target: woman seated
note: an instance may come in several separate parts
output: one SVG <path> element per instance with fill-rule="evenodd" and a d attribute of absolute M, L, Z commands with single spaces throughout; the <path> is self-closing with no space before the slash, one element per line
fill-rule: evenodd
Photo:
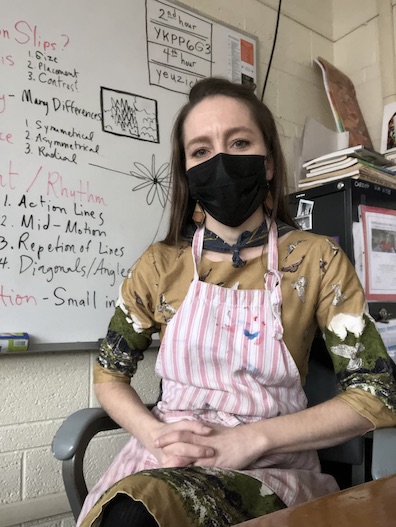
<path fill-rule="evenodd" d="M 175 123 L 172 140 L 172 190 L 169 229 L 165 239 L 148 247 L 122 284 L 117 306 L 95 368 L 95 389 L 99 401 L 114 420 L 130 433 L 132 437 L 87 498 L 77 525 L 96 526 L 225 527 L 338 490 L 334 478 L 321 472 L 316 449 L 332 446 L 376 428 L 396 425 L 396 390 L 391 361 L 368 311 L 362 287 L 349 260 L 333 240 L 297 229 L 288 212 L 284 194 L 285 164 L 273 116 L 249 86 L 234 84 L 221 78 L 207 78 L 194 86 Z M 322 332 L 339 382 L 340 394 L 332 400 L 308 409 L 304 388 L 312 339 L 318 326 Z M 162 394 L 152 413 L 146 408 L 129 382 L 156 332 L 162 338 L 155 371 L 162 380 Z"/>

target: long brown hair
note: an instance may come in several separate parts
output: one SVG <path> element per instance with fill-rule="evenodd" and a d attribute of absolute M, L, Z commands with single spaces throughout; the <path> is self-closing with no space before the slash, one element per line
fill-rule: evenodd
<path fill-rule="evenodd" d="M 265 104 L 259 101 L 250 85 L 232 83 L 226 79 L 218 77 L 210 77 L 196 83 L 190 91 L 189 100 L 181 109 L 177 117 L 173 128 L 172 137 L 171 167 L 172 181 L 172 187 L 171 206 L 168 232 L 162 243 L 173 245 L 178 242 L 187 224 L 192 223 L 192 216 L 195 204 L 189 194 L 188 184 L 185 165 L 186 161 L 183 140 L 183 129 L 185 121 L 191 110 L 199 103 L 207 98 L 221 95 L 233 98 L 244 102 L 248 107 L 254 120 L 263 134 L 264 141 L 268 151 L 268 157 L 272 160 L 274 175 L 270 183 L 272 219 L 277 218 L 290 225 L 295 226 L 289 212 L 284 190 L 284 186 L 286 182 L 286 166 L 275 122 L 272 114 Z"/>

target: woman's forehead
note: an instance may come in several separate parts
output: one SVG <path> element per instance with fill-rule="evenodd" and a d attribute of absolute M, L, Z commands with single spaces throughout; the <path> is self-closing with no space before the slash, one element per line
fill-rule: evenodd
<path fill-rule="evenodd" d="M 201 133 L 206 129 L 210 129 L 215 126 L 219 126 L 223 128 L 243 126 L 259 129 L 252 115 L 249 105 L 244 101 L 227 96 L 217 95 L 205 99 L 197 104 L 190 112 L 185 120 L 183 129 L 185 138 L 191 134 Z"/>

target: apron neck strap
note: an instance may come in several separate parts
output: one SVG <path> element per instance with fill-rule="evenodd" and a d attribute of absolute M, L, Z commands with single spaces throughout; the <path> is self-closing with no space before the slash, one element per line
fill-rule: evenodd
<path fill-rule="evenodd" d="M 202 226 L 198 227 L 195 232 L 193 237 L 192 244 L 192 250 L 194 269 L 194 280 L 197 280 L 199 278 L 198 273 L 198 268 L 201 261 L 203 246 L 204 234 L 205 228 L 203 224 Z"/>
<path fill-rule="evenodd" d="M 274 271 L 278 271 L 278 252 L 277 248 L 278 236 L 278 230 L 276 222 L 270 220 L 267 216 L 266 220 L 269 233 L 268 240 L 268 255 L 267 266 L 268 270 Z"/>

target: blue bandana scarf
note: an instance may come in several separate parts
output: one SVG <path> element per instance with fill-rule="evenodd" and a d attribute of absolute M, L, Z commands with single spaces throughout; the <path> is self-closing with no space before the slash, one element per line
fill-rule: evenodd
<path fill-rule="evenodd" d="M 218 252 L 228 252 L 232 253 L 232 262 L 234 267 L 241 267 L 246 263 L 240 257 L 240 251 L 245 248 L 250 247 L 255 247 L 265 245 L 268 241 L 268 230 L 266 220 L 263 223 L 251 232 L 249 231 L 244 231 L 238 238 L 235 244 L 231 245 L 224 241 L 217 235 L 205 227 L 203 249 Z M 279 220 L 276 220 L 278 231 L 278 238 L 290 231 L 295 230 L 295 228 Z M 183 236 L 183 238 L 191 244 L 196 228 L 197 228 L 195 224 L 189 224 Z"/>

